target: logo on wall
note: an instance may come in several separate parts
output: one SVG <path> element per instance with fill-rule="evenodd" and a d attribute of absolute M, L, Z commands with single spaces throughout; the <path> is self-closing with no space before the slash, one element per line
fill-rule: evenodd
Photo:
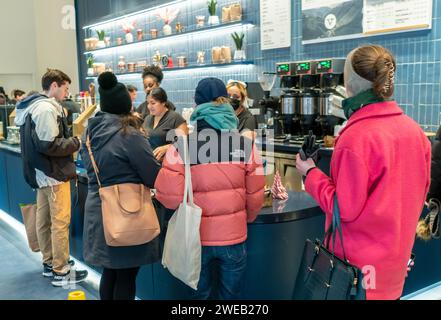
<path fill-rule="evenodd" d="M 334 14 L 330 14 L 326 16 L 325 19 L 324 23 L 326 28 L 329 30 L 331 30 L 335 28 L 337 24 L 337 18 Z"/>

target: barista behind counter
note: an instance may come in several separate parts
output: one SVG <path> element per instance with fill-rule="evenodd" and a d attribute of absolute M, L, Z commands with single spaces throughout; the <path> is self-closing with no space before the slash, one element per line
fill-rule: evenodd
<path fill-rule="evenodd" d="M 229 80 L 227 86 L 228 94 L 231 100 L 231 103 L 239 120 L 239 124 L 238 129 L 241 133 L 248 131 L 254 132 L 257 128 L 257 123 L 255 118 L 251 112 L 248 109 L 249 104 L 248 101 L 247 85 L 243 82 L 234 80 Z"/>
<path fill-rule="evenodd" d="M 188 128 L 185 120 L 181 115 L 174 111 L 169 109 L 168 98 L 164 89 L 160 88 L 155 88 L 150 93 L 147 98 L 149 114 L 145 119 L 144 124 L 144 129 L 145 129 L 156 159 L 161 162 L 168 149 L 174 141 L 174 136 L 183 134 L 188 135 Z M 170 135 L 170 131 L 174 132 Z"/>

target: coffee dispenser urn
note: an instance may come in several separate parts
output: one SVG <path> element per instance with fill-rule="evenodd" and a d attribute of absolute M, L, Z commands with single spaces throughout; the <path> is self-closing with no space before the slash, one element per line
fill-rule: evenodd
<path fill-rule="evenodd" d="M 298 118 L 299 106 L 299 100 L 300 92 L 299 88 L 300 80 L 300 76 L 296 75 L 295 70 L 295 64 L 288 62 L 277 64 L 277 74 L 280 78 L 280 86 L 282 90 L 282 93 L 280 97 L 280 104 L 281 116 L 283 119 L 285 133 L 290 137 L 300 134 L 299 117 Z"/>
<path fill-rule="evenodd" d="M 322 60 L 318 60 L 313 62 L 314 73 L 319 76 L 319 94 L 318 98 L 319 104 L 319 116 L 316 120 L 318 124 L 318 129 L 317 134 L 322 137 L 334 135 L 334 127 L 342 123 L 343 120 L 330 114 L 331 99 L 332 95 L 336 93 L 336 87 L 343 84 L 343 75 L 345 59 L 324 59 Z"/>

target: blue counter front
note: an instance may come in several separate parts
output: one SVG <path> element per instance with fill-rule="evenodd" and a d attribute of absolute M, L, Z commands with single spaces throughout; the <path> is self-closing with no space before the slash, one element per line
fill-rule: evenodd
<path fill-rule="evenodd" d="M 324 228 L 324 215 L 313 199 L 305 193 L 296 192 L 290 194 L 290 200 L 285 203 L 275 202 L 272 208 L 263 209 L 256 222 L 249 225 L 249 230 L 247 243 L 248 251 L 248 262 L 245 283 L 244 299 L 291 299 L 297 273 L 306 238 L 314 239 L 322 237 Z M 19 148 L 0 143 L 0 209 L 9 214 L 17 220 L 22 221 L 19 204 L 35 202 L 36 194 L 24 181 Z M 417 240 L 414 249 L 416 255 L 415 266 L 407 279 L 404 291 L 406 295 L 441 281 L 441 240 L 433 240 L 427 243 Z M 190 292 L 188 288 L 172 276 L 159 263 L 142 267 L 138 279 L 137 296 L 142 299 L 187 299 Z M 82 247 L 82 238 L 84 214 L 84 203 L 87 193 L 87 180 L 81 173 L 77 183 L 72 182 L 72 220 L 70 229 L 71 245 L 71 255 L 83 262 Z"/>

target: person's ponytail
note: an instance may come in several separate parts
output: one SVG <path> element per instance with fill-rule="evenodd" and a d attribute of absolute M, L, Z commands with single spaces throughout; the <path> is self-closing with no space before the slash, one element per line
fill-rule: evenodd
<path fill-rule="evenodd" d="M 374 93 L 380 98 L 387 99 L 392 97 L 394 93 L 394 81 L 396 66 L 395 58 L 389 50 L 377 45 L 366 46 L 361 47 L 355 51 L 352 60 L 352 64 L 355 72 L 362 77 L 372 82 Z"/>

